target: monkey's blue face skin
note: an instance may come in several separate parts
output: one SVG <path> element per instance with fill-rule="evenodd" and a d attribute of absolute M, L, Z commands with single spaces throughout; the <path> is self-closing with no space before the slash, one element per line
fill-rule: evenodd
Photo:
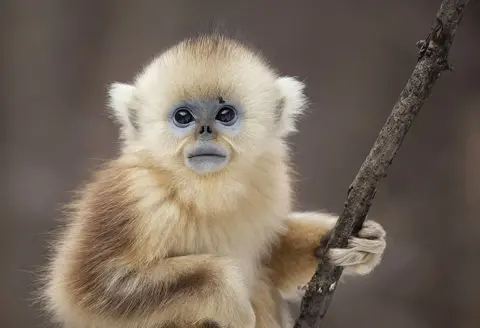
<path fill-rule="evenodd" d="M 195 142 L 186 146 L 183 153 L 185 165 L 200 174 L 220 171 L 227 165 L 231 158 L 230 150 L 221 143 L 216 142 L 218 134 L 231 137 L 238 135 L 244 118 L 240 107 L 219 97 L 218 99 L 210 100 L 191 100 L 185 101 L 173 107 L 169 114 L 169 122 L 173 133 L 182 139 L 192 134 L 195 138 Z"/>

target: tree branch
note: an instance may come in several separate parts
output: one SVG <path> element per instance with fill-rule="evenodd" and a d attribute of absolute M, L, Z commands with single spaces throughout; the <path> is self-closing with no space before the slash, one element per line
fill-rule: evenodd
<path fill-rule="evenodd" d="M 400 95 L 392 111 L 352 184 L 348 189 L 347 200 L 329 242 L 323 250 L 320 263 L 308 286 L 301 303 L 300 314 L 293 328 L 316 328 L 320 326 L 332 299 L 339 278 L 343 269 L 329 264 L 326 255 L 328 248 L 346 248 L 350 236 L 358 232 L 362 225 L 369 210 L 380 180 L 386 176 L 388 168 L 401 144 L 412 123 L 431 91 L 434 84 L 444 70 L 453 70 L 448 61 L 448 55 L 458 26 L 462 18 L 468 0 L 443 0 L 431 31 L 426 39 L 418 42 L 419 52 L 418 61 L 412 74 Z"/>

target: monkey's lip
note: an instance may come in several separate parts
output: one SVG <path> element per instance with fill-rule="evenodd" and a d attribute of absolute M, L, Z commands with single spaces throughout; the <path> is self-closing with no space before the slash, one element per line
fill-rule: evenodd
<path fill-rule="evenodd" d="M 189 155 L 188 158 L 192 158 L 205 157 L 218 157 L 223 158 L 227 157 L 225 155 L 209 153 L 198 153 L 200 154 Z"/>
<path fill-rule="evenodd" d="M 212 143 L 202 143 L 200 142 L 187 148 L 185 155 L 185 164 L 192 169 L 200 174 L 216 172 L 220 170 L 228 163 L 229 159 L 229 154 L 227 149 L 219 145 Z"/>
<path fill-rule="evenodd" d="M 195 149 L 187 156 L 190 160 L 191 158 L 206 157 L 217 157 L 224 158 L 228 156 L 220 149 L 216 147 L 199 147 Z"/>

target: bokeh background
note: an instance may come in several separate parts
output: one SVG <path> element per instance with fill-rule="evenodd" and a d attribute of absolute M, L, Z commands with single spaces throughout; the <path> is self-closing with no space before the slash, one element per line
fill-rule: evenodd
<path fill-rule="evenodd" d="M 49 232 L 56 226 L 60 206 L 70 199 L 72 190 L 85 179 L 97 164 L 117 154 L 117 130 L 105 111 L 106 86 L 113 81 L 127 81 L 155 54 L 192 33 L 206 29 L 213 20 L 224 22 L 225 26 L 262 50 L 284 74 L 297 76 L 306 81 L 308 95 L 312 102 L 309 116 L 300 123 L 300 133 L 291 139 L 299 180 L 297 184 L 299 209 L 322 209 L 340 213 L 349 186 L 416 63 L 416 41 L 427 36 L 441 0 L 299 1 L 170 1 L 0 0 L 0 72 L 1 156 L 0 259 L 0 328 L 51 328 L 31 301 L 35 271 L 44 263 Z M 450 59 L 456 71 L 443 74 L 407 137 L 377 195 L 369 215 L 383 224 L 388 232 L 388 245 L 382 265 L 368 277 L 350 278 L 338 288 L 323 327 L 414 328 L 480 328 L 480 137 L 480 1 L 471 0 L 455 40 Z"/>

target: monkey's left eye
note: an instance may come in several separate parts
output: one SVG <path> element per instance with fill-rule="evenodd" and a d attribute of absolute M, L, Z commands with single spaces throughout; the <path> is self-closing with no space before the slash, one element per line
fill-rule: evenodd
<path fill-rule="evenodd" d="M 236 122 L 237 114 L 234 108 L 230 107 L 222 107 L 218 112 L 215 118 L 218 121 L 225 125 L 231 125 Z"/>
<path fill-rule="evenodd" d="M 175 124 L 180 127 L 185 127 L 195 120 L 191 112 L 186 108 L 180 108 L 175 112 L 173 117 L 174 121 Z"/>

